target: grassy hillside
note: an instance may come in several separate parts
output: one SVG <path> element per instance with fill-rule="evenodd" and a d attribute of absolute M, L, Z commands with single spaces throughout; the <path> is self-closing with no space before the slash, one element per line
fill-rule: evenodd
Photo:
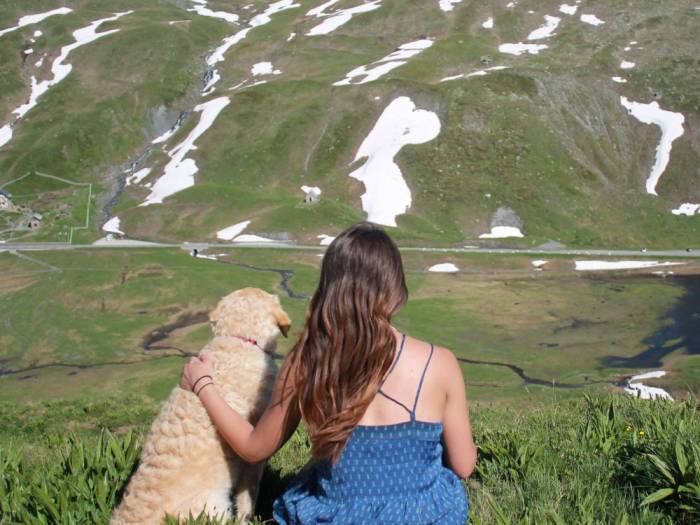
<path fill-rule="evenodd" d="M 475 439 L 480 453 L 476 471 L 467 484 L 470 501 L 470 524 L 544 523 L 559 524 L 691 524 L 700 519 L 700 428 L 697 403 L 692 400 L 678 404 L 639 401 L 614 395 L 569 401 L 557 400 L 533 405 L 526 411 L 472 404 Z M 137 465 L 140 444 L 157 407 L 147 399 L 134 396 L 101 401 L 45 402 L 19 406 L 0 403 L 0 414 L 6 423 L 0 431 L 0 509 L 5 523 L 105 523 L 112 507 L 119 501 L 129 475 Z M 267 464 L 257 511 L 261 521 L 270 517 L 270 503 L 309 459 L 309 442 L 303 428 Z"/>
<path fill-rule="evenodd" d="M 331 234 L 364 217 L 360 202 L 363 185 L 348 176 L 355 153 L 385 107 L 398 96 L 410 96 L 419 108 L 437 113 L 442 127 L 438 138 L 423 144 L 404 147 L 396 157 L 414 199 L 408 213 L 399 217 L 395 236 L 404 243 L 456 244 L 488 231 L 492 214 L 501 206 L 512 207 L 524 221 L 525 245 L 536 245 L 549 239 L 573 246 L 682 247 L 700 242 L 698 217 L 674 216 L 669 210 L 700 199 L 697 175 L 700 156 L 697 44 L 695 33 L 700 14 L 691 1 L 582 2 L 574 16 L 559 12 L 560 2 L 521 0 L 510 9 L 501 1 L 458 3 L 452 12 L 441 12 L 436 1 L 382 0 L 380 8 L 357 16 L 328 35 L 306 35 L 323 19 L 307 15 L 321 0 L 300 0 L 300 6 L 271 15 L 269 23 L 256 26 L 215 65 L 220 79 L 213 93 L 202 96 L 210 52 L 268 8 L 271 1 L 209 2 L 209 7 L 240 15 L 236 24 L 192 12 L 192 2 L 171 0 L 65 1 L 75 11 L 2 36 L 0 56 L 0 124 L 11 121 L 11 111 L 28 97 L 32 77 L 44 78 L 61 45 L 71 43 L 74 30 L 119 11 L 134 11 L 98 30 L 120 29 L 71 53 L 72 74 L 40 98 L 39 104 L 15 125 L 13 139 L 0 150 L 0 185 L 30 172 L 30 177 L 6 187 L 30 208 L 48 215 L 40 232 L 4 232 L 2 238 L 66 240 L 71 223 L 63 214 L 85 217 L 85 200 L 77 204 L 65 185 L 32 175 L 38 171 L 93 185 L 89 230 L 75 234 L 75 241 L 94 241 L 107 218 L 117 215 L 127 236 L 151 239 L 214 240 L 217 230 L 243 220 L 252 220 L 249 231 L 315 242 L 317 233 Z M 164 203 L 139 208 L 169 159 L 168 153 L 192 131 L 200 118 L 194 106 L 223 95 L 231 101 L 189 155 L 198 164 L 195 185 L 166 199 Z M 644 192 L 660 137 L 659 127 L 639 122 L 621 106 L 620 95 L 640 103 L 658 102 L 663 109 L 684 114 L 684 134 L 673 142 L 669 163 L 658 185 L 658 198 Z M 381 59 L 402 44 L 425 37 L 435 40 L 433 46 L 373 83 L 338 87 L 331 85 L 355 67 Z M 562 18 L 554 36 L 534 42 L 550 46 L 536 55 L 499 53 L 499 44 L 526 42 L 529 33 L 544 24 L 544 15 Z M 21 15 L 64 5 L 54 1 L 10 2 L 0 15 L 0 27 L 11 27 Z M 301 184 L 320 186 L 323 192 L 319 205 L 303 206 Z M 252 78 L 252 64 L 270 60 L 282 74 Z M 485 75 L 440 82 L 443 78 L 496 66 L 508 68 Z M 182 127 L 163 145 L 150 142 L 173 125 L 183 113 Z M 140 184 L 125 185 L 125 179 L 135 168 L 153 170 Z M 580 21 L 580 14 L 594 14 L 606 23 L 595 26 Z M 37 26 L 43 31 L 27 58 L 23 55 Z M 362 3 L 343 0 L 327 12 Z M 634 62 L 634 69 L 619 69 L 622 60 Z M 494 18 L 491 30 L 481 26 L 487 18 Z M 625 84 L 612 82 L 613 75 L 626 78 Z M 34 64 L 45 52 L 47 56 L 41 67 Z M 268 83 L 251 86 L 259 78 Z"/>

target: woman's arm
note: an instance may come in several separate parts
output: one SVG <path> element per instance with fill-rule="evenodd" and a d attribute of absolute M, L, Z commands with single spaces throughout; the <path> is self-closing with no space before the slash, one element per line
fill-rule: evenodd
<path fill-rule="evenodd" d="M 247 463 L 257 463 L 270 457 L 285 443 L 298 424 L 299 418 L 294 412 L 287 422 L 287 413 L 290 409 L 291 385 L 287 385 L 287 391 L 283 392 L 283 382 L 288 370 L 286 362 L 276 381 L 275 388 L 270 403 L 255 426 L 230 407 L 218 392 L 213 381 L 207 378 L 201 380 L 197 383 L 195 393 L 197 393 L 218 432 L 237 454 Z M 188 389 L 200 378 L 206 375 L 214 376 L 210 356 L 206 354 L 200 359 L 195 357 L 187 364 L 183 373 L 182 387 Z"/>
<path fill-rule="evenodd" d="M 470 476 L 476 464 L 477 451 L 473 441 L 471 426 L 469 418 L 465 384 L 459 363 L 452 352 L 447 352 L 443 377 L 447 388 L 445 412 L 443 422 L 443 438 L 446 452 L 445 456 L 449 467 L 461 478 L 466 478 Z"/>

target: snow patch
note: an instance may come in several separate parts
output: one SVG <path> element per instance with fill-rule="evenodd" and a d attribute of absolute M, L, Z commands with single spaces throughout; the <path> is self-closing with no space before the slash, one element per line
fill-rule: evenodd
<path fill-rule="evenodd" d="M 662 136 L 656 151 L 656 159 L 646 183 L 647 194 L 657 195 L 656 187 L 661 176 L 668 165 L 673 141 L 682 136 L 684 131 L 683 124 L 685 120 L 684 116 L 680 113 L 663 110 L 656 101 L 646 104 L 630 101 L 626 97 L 620 96 L 621 104 L 638 120 L 646 124 L 656 124 L 661 130 Z"/>
<path fill-rule="evenodd" d="M 129 186 L 138 184 L 146 177 L 150 174 L 152 168 L 143 168 L 130 175 L 126 180 L 126 186 Z"/>
<path fill-rule="evenodd" d="M 612 79 L 614 82 L 619 83 L 626 83 L 627 81 L 627 80 L 621 77 L 617 76 L 613 76 Z"/>
<path fill-rule="evenodd" d="M 613 261 L 591 260 L 586 260 L 584 261 L 575 261 L 575 270 L 580 271 L 593 271 L 616 270 L 640 269 L 656 267 L 674 266 L 683 264 L 684 263 L 651 261 Z"/>
<path fill-rule="evenodd" d="M 605 22 L 597 17 L 596 15 L 590 14 L 583 14 L 580 16 L 580 20 L 585 23 L 595 26 L 605 24 Z"/>
<path fill-rule="evenodd" d="M 508 226 L 495 226 L 491 228 L 491 233 L 486 233 L 479 235 L 479 238 L 484 239 L 493 239 L 508 238 L 517 237 L 522 238 L 524 236 L 520 229 L 516 227 Z"/>
<path fill-rule="evenodd" d="M 444 273 L 452 273 L 459 272 L 459 268 L 455 265 L 451 263 L 441 263 L 431 266 L 428 270 L 429 272 Z"/>
<path fill-rule="evenodd" d="M 227 240 L 232 240 L 244 230 L 252 221 L 248 220 L 233 225 L 218 231 L 216 235 L 218 239 Z"/>
<path fill-rule="evenodd" d="M 633 62 L 623 60 L 620 65 L 620 68 L 623 69 L 630 69 L 634 68 L 636 64 Z"/>
<path fill-rule="evenodd" d="M 440 132 L 441 126 L 440 121 L 436 114 L 430 111 L 417 109 L 410 97 L 403 96 L 395 99 L 386 107 L 369 134 L 362 143 L 353 162 L 356 162 L 363 158 L 367 159 L 363 165 L 351 173 L 351 177 L 363 182 L 366 191 L 362 196 L 362 208 L 368 215 L 367 219 L 375 223 L 390 226 L 396 226 L 396 216 L 405 213 L 411 204 L 411 193 L 394 158 L 404 145 L 411 144 L 421 144 L 436 138 Z"/>
<path fill-rule="evenodd" d="M 271 62 L 260 62 L 253 65 L 251 69 L 251 73 L 253 76 L 270 75 L 272 74 L 277 75 L 283 73 L 279 70 L 274 68 Z"/>
<path fill-rule="evenodd" d="M 313 198 L 318 198 L 322 193 L 321 189 L 319 187 L 302 185 L 301 189 L 305 194 L 305 195 L 309 196 Z"/>
<path fill-rule="evenodd" d="M 350 21 L 354 15 L 369 12 L 378 9 L 381 5 L 381 0 L 373 0 L 351 8 L 342 9 L 327 13 L 327 9 L 339 2 L 339 0 L 329 0 L 329 1 L 307 12 L 307 16 L 314 16 L 318 18 L 325 18 L 325 20 L 311 29 L 307 34 L 308 36 L 324 35 L 330 33 Z"/>
<path fill-rule="evenodd" d="M 576 5 L 561 4 L 559 8 L 559 11 L 565 14 L 570 15 L 574 15 L 579 7 Z"/>
<path fill-rule="evenodd" d="M 321 240 L 320 241 L 320 245 L 324 246 L 328 246 L 329 245 L 335 240 L 335 236 L 330 236 L 325 234 L 321 234 L 316 237 Z"/>
<path fill-rule="evenodd" d="M 119 217 L 115 216 L 110 219 L 102 226 L 102 230 L 106 232 L 115 234 L 124 235 L 124 232 L 120 230 L 120 221 Z"/>
<path fill-rule="evenodd" d="M 516 55 L 520 55 L 524 53 L 533 54 L 538 54 L 541 50 L 549 48 L 544 44 L 529 44 L 519 42 L 521 43 L 511 43 L 501 44 L 498 48 L 499 52 L 504 53 Z"/>
<path fill-rule="evenodd" d="M 172 158 L 165 167 L 163 175 L 154 183 L 150 194 L 140 206 L 147 206 L 151 204 L 162 203 L 165 198 L 194 185 L 194 176 L 197 172 L 198 168 L 194 160 L 185 157 L 191 150 L 196 149 L 195 142 L 203 133 L 209 129 L 220 113 L 230 102 L 229 97 L 220 97 L 196 106 L 193 111 L 201 113 L 199 122 L 184 140 L 167 154 Z"/>
<path fill-rule="evenodd" d="M 232 242 L 237 243 L 246 243 L 269 242 L 276 242 L 275 240 L 255 235 L 246 234 L 240 235 L 234 238 Z"/>
<path fill-rule="evenodd" d="M 226 21 L 230 23 L 234 23 L 238 21 L 239 16 L 235 14 L 223 11 L 213 11 L 207 7 L 207 0 L 190 0 L 197 5 L 192 8 L 187 10 L 191 12 L 195 12 L 200 15 L 203 16 L 221 19 Z"/>
<path fill-rule="evenodd" d="M 376 80 L 390 71 L 405 64 L 407 59 L 419 54 L 426 49 L 433 45 L 433 41 L 429 39 L 420 40 L 403 44 L 395 51 L 369 65 L 364 65 L 354 69 L 347 74 L 345 79 L 335 82 L 333 86 L 340 86 L 354 84 L 363 84 Z M 353 81 L 356 77 L 364 77 L 359 80 L 354 82 Z"/>
<path fill-rule="evenodd" d="M 72 9 L 67 7 L 62 7 L 41 13 L 22 16 L 18 21 L 17 25 L 0 31 L 0 37 L 6 34 L 14 31 L 22 27 L 38 23 L 49 17 L 57 15 L 64 15 L 72 12 Z"/>
<path fill-rule="evenodd" d="M 466 74 L 462 74 L 451 76 L 446 77 L 440 80 L 440 82 L 444 82 L 458 79 L 474 77 L 487 75 L 491 71 L 495 71 L 507 69 L 509 68 L 506 66 L 495 66 L 482 70 L 477 70 Z"/>
<path fill-rule="evenodd" d="M 673 215 L 679 215 L 692 216 L 700 213 L 700 204 L 683 203 L 676 209 L 672 210 Z"/>
<path fill-rule="evenodd" d="M 545 24 L 537 29 L 531 32 L 528 36 L 528 40 L 535 40 L 547 38 L 553 36 L 554 32 L 558 26 L 562 18 L 548 15 L 544 15 L 545 20 Z"/>
<path fill-rule="evenodd" d="M 442 11 L 448 12 L 453 10 L 454 8 L 454 4 L 460 3 L 463 1 L 461 0 L 439 0 L 439 6 Z"/>
<path fill-rule="evenodd" d="M 494 21 L 493 17 L 490 17 L 480 25 L 486 29 L 492 29 L 494 26 Z"/>
<path fill-rule="evenodd" d="M 33 75 L 31 79 L 31 90 L 29 100 L 11 112 L 16 116 L 15 123 L 5 125 L 0 133 L 0 148 L 12 138 L 12 127 L 29 111 L 38 104 L 39 98 L 51 88 L 66 78 L 72 70 L 72 65 L 63 63 L 72 51 L 86 44 L 108 35 L 119 31 L 119 28 L 97 33 L 98 26 L 106 22 L 114 21 L 134 11 L 127 11 L 113 14 L 113 16 L 97 20 L 85 27 L 75 30 L 72 34 L 76 42 L 62 47 L 58 57 L 53 62 L 51 68 L 53 78 L 39 82 Z M 20 22 L 25 18 L 21 17 Z"/>
<path fill-rule="evenodd" d="M 549 262 L 546 260 L 534 260 L 532 261 L 531 262 L 532 266 L 536 268 L 536 269 L 540 269 Z"/>
<path fill-rule="evenodd" d="M 672 397 L 666 390 L 656 387 L 650 387 L 638 382 L 639 381 L 645 379 L 653 379 L 662 377 L 666 375 L 666 371 L 652 371 L 631 377 L 624 388 L 625 392 L 641 399 L 664 399 L 673 401 Z"/>

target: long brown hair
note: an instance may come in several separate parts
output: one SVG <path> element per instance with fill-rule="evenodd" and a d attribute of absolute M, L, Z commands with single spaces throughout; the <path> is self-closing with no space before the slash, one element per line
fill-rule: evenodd
<path fill-rule="evenodd" d="M 364 221 L 349 228 L 336 237 L 324 255 L 318 287 L 311 300 L 304 328 L 288 359 L 286 380 L 291 379 L 291 408 L 298 411 L 307 424 L 311 439 L 313 456 L 317 459 L 329 459 L 334 463 L 338 460 L 351 434 L 374 397 L 395 356 L 395 339 L 390 324 L 392 316 L 405 305 L 408 295 L 400 254 L 396 245 L 382 229 Z"/>

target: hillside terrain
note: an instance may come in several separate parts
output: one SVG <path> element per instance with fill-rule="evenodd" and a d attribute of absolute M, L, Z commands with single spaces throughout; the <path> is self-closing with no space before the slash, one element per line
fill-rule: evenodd
<path fill-rule="evenodd" d="M 684 248 L 700 242 L 700 139 L 699 48 L 700 7 L 689 1 L 572 1 L 336 0 L 223 1 L 219 0 L 12 0 L 0 10 L 0 187 L 11 200 L 0 213 L 0 240 L 93 242 L 107 232 L 139 239 L 208 241 L 245 236 L 313 242 L 365 217 L 390 226 L 398 241 L 430 245 L 455 245 L 484 236 L 480 242 L 535 246 L 551 240 L 571 246 Z"/>

